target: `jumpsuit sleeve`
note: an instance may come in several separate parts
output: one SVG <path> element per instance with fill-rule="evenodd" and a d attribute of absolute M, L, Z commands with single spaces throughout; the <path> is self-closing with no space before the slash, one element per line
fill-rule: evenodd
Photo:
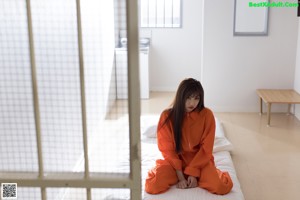
<path fill-rule="evenodd" d="M 215 134 L 215 120 L 213 115 L 211 111 L 209 109 L 206 115 L 205 120 L 203 138 L 200 143 L 200 148 L 198 152 L 197 152 L 195 156 L 189 164 L 185 169 L 184 173 L 195 177 L 199 177 L 201 168 L 202 168 L 210 161 L 212 157 L 213 149 Z"/>
<path fill-rule="evenodd" d="M 158 147 L 163 156 L 165 160 L 167 160 L 174 169 L 178 170 L 182 170 L 182 162 L 179 157 L 175 150 L 175 146 L 174 139 L 172 131 L 172 127 L 171 122 L 164 123 L 168 115 L 166 111 L 162 113 L 162 114 L 159 121 L 157 133 L 157 137 Z"/>

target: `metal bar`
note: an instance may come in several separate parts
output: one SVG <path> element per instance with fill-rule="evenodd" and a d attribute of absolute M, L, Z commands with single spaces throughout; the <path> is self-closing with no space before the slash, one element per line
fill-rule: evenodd
<path fill-rule="evenodd" d="M 130 174 L 127 173 L 113 174 L 102 173 L 91 173 L 91 178 L 85 178 L 84 173 L 55 173 L 47 174 L 47 176 L 39 177 L 37 173 L 19 173 L 14 172 L 10 173 L 0 173 L 1 182 L 10 182 L 17 183 L 21 187 L 41 187 L 45 188 L 52 187 L 60 187 L 85 188 L 89 189 L 94 188 L 133 188 L 135 183 L 130 177 Z"/>
<path fill-rule="evenodd" d="M 78 37 L 78 44 L 79 58 L 80 78 L 81 99 L 81 101 L 82 119 L 83 137 L 83 146 L 84 150 L 85 166 L 85 177 L 88 178 L 89 176 L 88 153 L 87 136 L 87 132 L 86 113 L 86 108 L 85 93 L 85 89 L 84 70 L 83 49 L 82 40 L 82 34 L 81 17 L 80 4 L 80 0 L 76 0 L 77 12 L 77 17 Z"/>
<path fill-rule="evenodd" d="M 30 57 L 31 65 L 32 85 L 33 92 L 34 110 L 35 121 L 36 135 L 37 143 L 38 155 L 39 175 L 41 178 L 43 175 L 43 162 L 42 155 L 41 136 L 40 115 L 39 107 L 38 88 L 37 82 L 36 67 L 35 59 L 34 44 L 33 35 L 32 24 L 31 11 L 31 7 L 30 0 L 27 0 L 27 9 L 28 29 L 29 37 Z"/>
<path fill-rule="evenodd" d="M 83 138 L 84 157 L 85 167 L 85 179 L 89 178 L 89 168 L 88 147 L 87 126 L 86 110 L 85 89 L 84 69 L 83 48 L 82 32 L 81 15 L 81 7 L 80 0 L 76 0 L 77 16 L 78 39 L 79 62 L 80 74 L 80 79 L 81 99 L 81 106 L 82 118 Z M 91 189 L 87 187 L 87 200 L 91 200 Z"/>
<path fill-rule="evenodd" d="M 140 135 L 140 94 L 139 71 L 139 55 L 138 16 L 138 1 L 132 0 L 126 0 L 126 8 L 127 14 L 126 18 L 127 24 L 128 50 L 128 95 L 129 117 L 130 141 L 130 177 L 133 182 L 131 189 L 131 200 L 141 199 L 141 158 Z"/>
<path fill-rule="evenodd" d="M 37 148 L 38 160 L 39 174 L 39 178 L 42 178 L 44 175 L 43 161 L 42 148 L 41 130 L 40 115 L 39 105 L 38 90 L 37 78 L 36 67 L 35 57 L 34 44 L 34 40 L 32 23 L 31 2 L 30 0 L 26 0 L 27 17 L 28 29 L 30 57 L 31 66 L 32 90 L 33 94 L 34 112 L 35 121 L 36 137 Z M 46 192 L 45 188 L 41 187 L 42 200 L 46 200 Z"/>
<path fill-rule="evenodd" d="M 42 198 L 42 200 L 46 200 L 47 198 L 46 188 L 44 187 L 42 187 L 41 190 L 42 194 L 41 192 Z"/>

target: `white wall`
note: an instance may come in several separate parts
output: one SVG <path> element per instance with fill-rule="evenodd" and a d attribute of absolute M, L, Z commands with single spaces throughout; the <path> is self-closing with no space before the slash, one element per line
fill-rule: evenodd
<path fill-rule="evenodd" d="M 298 18 L 298 28 L 299 26 L 298 32 L 298 36 L 297 49 L 296 66 L 295 71 L 295 75 L 294 88 L 299 94 L 300 92 L 300 21 Z M 300 120 L 300 105 L 296 105 L 295 109 L 295 113 L 296 117 Z"/>
<path fill-rule="evenodd" d="M 185 78 L 192 77 L 200 79 L 201 75 L 201 67 L 202 23 L 202 0 L 191 0 L 185 1 L 183 0 L 182 15 L 183 22 L 182 24 L 182 28 L 153 28 L 152 31 L 151 45 L 150 60 L 150 90 L 155 91 L 175 91 L 180 81 Z"/>
<path fill-rule="evenodd" d="M 203 39 L 204 43 L 203 54 L 203 83 L 206 94 L 206 105 L 216 111 L 231 111 L 244 112 L 246 111 L 255 112 L 259 110 L 258 97 L 254 91 L 259 88 L 293 88 L 295 76 L 296 44 L 298 28 L 298 22 L 297 13 L 295 8 L 271 8 L 269 14 L 269 35 L 260 37 L 233 37 L 233 30 L 234 1 L 204 0 L 204 18 Z M 271 111 L 286 111 L 287 107 L 274 105 Z"/>

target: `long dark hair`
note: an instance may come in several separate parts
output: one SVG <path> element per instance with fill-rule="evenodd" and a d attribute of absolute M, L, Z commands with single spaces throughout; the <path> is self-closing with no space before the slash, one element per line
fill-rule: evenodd
<path fill-rule="evenodd" d="M 185 113 L 185 103 L 188 98 L 193 95 L 199 96 L 199 102 L 196 108 L 195 108 L 198 112 L 202 110 L 204 107 L 204 91 L 202 86 L 200 82 L 192 78 L 188 78 L 188 79 L 183 80 L 180 84 L 177 90 L 176 95 L 171 108 L 168 116 L 165 122 L 166 123 L 170 120 L 171 120 L 174 133 L 175 145 L 176 145 L 175 149 L 177 153 L 181 153 L 181 142 L 182 126 Z"/>

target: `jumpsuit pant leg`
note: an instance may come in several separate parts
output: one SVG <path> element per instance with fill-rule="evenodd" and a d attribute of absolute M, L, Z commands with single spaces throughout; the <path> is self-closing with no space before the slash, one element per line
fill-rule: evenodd
<path fill-rule="evenodd" d="M 210 161 L 206 166 L 201 169 L 201 172 L 200 177 L 198 182 L 198 186 L 207 190 L 212 193 L 221 195 L 226 194 L 230 192 L 233 186 L 233 183 L 230 176 L 228 172 L 223 172 L 216 168 L 214 162 Z"/>
<path fill-rule="evenodd" d="M 152 194 L 157 194 L 162 193 L 166 191 L 173 185 L 177 183 L 178 181 L 177 175 L 175 169 L 165 160 L 157 160 L 156 162 L 156 166 L 150 170 L 149 169 L 148 175 L 145 182 L 145 189 L 147 193 Z"/>

